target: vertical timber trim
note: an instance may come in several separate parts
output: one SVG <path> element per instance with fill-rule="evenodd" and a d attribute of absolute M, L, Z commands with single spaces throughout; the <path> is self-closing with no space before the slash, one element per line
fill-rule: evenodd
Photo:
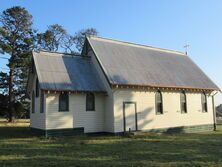
<path fill-rule="evenodd" d="M 125 114 L 125 103 L 123 101 L 123 131 L 125 132 L 126 131 L 126 127 Z"/>
<path fill-rule="evenodd" d="M 214 96 L 212 96 L 212 103 L 213 111 L 213 115 L 214 127 L 214 131 L 216 131 L 216 118 L 215 107 Z"/>

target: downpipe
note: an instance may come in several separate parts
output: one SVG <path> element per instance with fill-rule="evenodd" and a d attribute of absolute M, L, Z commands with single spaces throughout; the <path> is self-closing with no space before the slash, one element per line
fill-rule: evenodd
<path fill-rule="evenodd" d="M 214 98 L 216 94 L 217 96 L 218 92 L 218 91 L 216 92 L 212 95 L 212 99 L 213 111 L 213 115 L 214 127 L 214 131 L 216 131 L 216 113 L 215 106 L 215 102 Z M 222 92 L 221 89 L 219 92 Z"/>

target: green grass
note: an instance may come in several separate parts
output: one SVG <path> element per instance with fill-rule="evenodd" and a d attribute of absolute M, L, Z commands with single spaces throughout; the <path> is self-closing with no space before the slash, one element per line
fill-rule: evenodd
<path fill-rule="evenodd" d="M 220 126 L 218 131 L 205 133 L 193 134 L 177 134 L 171 135 L 161 134 L 150 134 L 138 136 L 89 136 L 85 135 L 72 137 L 56 138 L 44 139 L 46 138 L 31 135 L 29 129 L 21 126 L 17 127 L 4 126 L 0 126 L 0 167 L 8 166 L 19 167 L 28 167 L 33 166 L 40 167 L 57 166 L 61 167 L 74 166 L 83 166 L 87 167 L 96 166 L 135 166 L 162 166 L 166 167 L 171 166 L 222 166 L 222 126 Z"/>

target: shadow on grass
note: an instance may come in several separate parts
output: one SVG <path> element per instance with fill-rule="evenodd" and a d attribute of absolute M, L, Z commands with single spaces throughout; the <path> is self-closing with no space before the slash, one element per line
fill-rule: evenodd
<path fill-rule="evenodd" d="M 32 137 L 32 135 L 29 128 L 27 127 L 0 127 L 0 139 L 11 138 L 21 138 Z"/>
<path fill-rule="evenodd" d="M 87 135 L 71 137 L 55 138 L 48 139 L 35 137 L 32 136 L 28 128 L 19 127 L 13 128 L 4 128 L 0 127 L 0 166 L 21 166 L 25 167 L 32 166 L 94 166 L 206 166 L 215 165 L 222 166 L 222 154 L 221 150 L 222 142 L 222 135 L 220 132 L 216 132 L 196 134 L 178 134 L 168 135 L 164 134 L 160 135 L 154 134 L 150 134 L 139 136 L 87 136 Z"/>

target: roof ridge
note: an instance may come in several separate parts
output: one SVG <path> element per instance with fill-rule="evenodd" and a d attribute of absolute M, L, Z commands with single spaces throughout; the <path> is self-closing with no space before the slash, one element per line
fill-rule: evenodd
<path fill-rule="evenodd" d="M 89 56 L 82 56 L 80 53 L 79 55 L 75 54 L 67 53 L 59 52 L 49 51 L 42 50 L 38 51 L 32 51 L 33 54 L 38 54 L 45 53 L 47 54 L 42 54 L 42 56 L 59 56 L 72 57 L 85 58 L 89 58 Z"/>
<path fill-rule="evenodd" d="M 41 50 L 36 53 L 38 53 L 43 52 L 50 53 L 61 54 L 66 55 L 69 56 L 67 55 L 74 56 L 81 56 L 81 54 L 71 53 L 61 52 L 53 51 Z"/>
<path fill-rule="evenodd" d="M 164 52 L 169 52 L 185 56 L 187 56 L 186 54 L 180 51 L 179 51 L 168 49 L 163 48 L 155 47 L 148 45 L 140 44 L 126 41 L 118 40 L 110 38 L 106 38 L 97 36 L 88 36 L 90 37 L 86 37 L 90 39 L 91 38 L 102 40 L 106 40 L 107 41 L 120 43 L 130 45 L 136 47 L 143 47 L 147 49 L 158 50 Z"/>

